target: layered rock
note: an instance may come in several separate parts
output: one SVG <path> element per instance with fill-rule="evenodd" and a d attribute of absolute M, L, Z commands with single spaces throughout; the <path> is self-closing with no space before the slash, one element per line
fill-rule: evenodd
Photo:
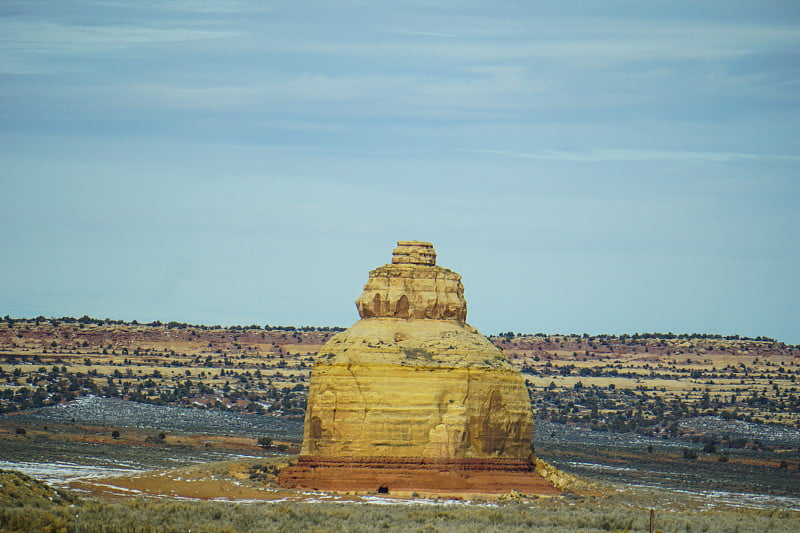
<path fill-rule="evenodd" d="M 315 362 L 309 394 L 302 455 L 341 457 L 422 457 L 448 459 L 506 457 L 527 459 L 531 443 L 532 425 L 528 393 L 521 376 L 496 347 L 470 327 L 455 320 L 406 320 L 394 318 L 365 318 L 332 339 L 321 349 Z"/>
<path fill-rule="evenodd" d="M 447 269 L 435 265 L 436 254 L 431 243 L 415 241 L 400 241 L 393 254 L 392 263 L 372 270 L 369 275 L 369 279 L 356 303 L 361 318 L 379 317 L 409 319 L 440 319 L 465 321 L 467 310 L 461 276 Z"/>
<path fill-rule="evenodd" d="M 400 241 L 391 263 L 373 270 L 357 302 L 361 320 L 326 343 L 318 353 L 312 373 L 299 466 L 284 472 L 279 479 L 284 485 L 319 489 L 348 490 L 376 490 L 379 485 L 418 491 L 453 490 L 489 492 L 526 489 L 542 492 L 542 480 L 532 473 L 530 449 L 533 425 L 528 392 L 522 377 L 501 351 L 465 322 L 466 307 L 460 275 L 435 265 L 436 254 L 430 242 Z M 449 475 L 430 480 L 430 469 Z"/>

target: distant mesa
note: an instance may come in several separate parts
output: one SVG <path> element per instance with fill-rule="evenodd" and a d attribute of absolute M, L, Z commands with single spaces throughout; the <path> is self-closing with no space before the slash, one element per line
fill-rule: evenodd
<path fill-rule="evenodd" d="M 528 393 L 523 378 L 501 351 L 465 322 L 467 309 L 460 275 L 436 264 L 436 252 L 429 242 L 399 241 L 390 263 L 373 270 L 356 303 L 361 319 L 345 331 L 331 338 L 319 351 L 312 372 L 301 453 L 297 465 L 282 472 L 278 480 L 283 486 L 315 490 L 444 493 L 502 493 L 514 490 L 527 493 L 554 494 L 559 491 L 533 471 L 531 448 L 533 421 Z"/>

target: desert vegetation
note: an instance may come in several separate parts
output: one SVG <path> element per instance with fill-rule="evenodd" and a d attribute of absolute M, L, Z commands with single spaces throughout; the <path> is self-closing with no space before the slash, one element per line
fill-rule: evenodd
<path fill-rule="evenodd" d="M 780 498 L 796 498 L 800 456 L 800 406 L 797 379 L 800 368 L 800 348 L 762 337 L 754 339 L 693 334 L 559 335 L 504 333 L 489 337 L 524 374 L 536 419 L 535 453 L 556 466 L 598 483 L 611 483 L 611 489 L 552 499 L 508 499 L 498 502 L 408 502 L 379 506 L 368 503 L 323 503 L 281 502 L 282 495 L 265 496 L 263 487 L 276 472 L 271 463 L 257 461 L 238 469 L 225 494 L 240 494 L 242 500 L 275 500 L 268 504 L 170 500 L 171 492 L 200 500 L 217 496 L 195 496 L 198 478 L 217 483 L 227 475 L 216 467 L 205 474 L 178 472 L 169 483 L 152 469 L 224 460 L 242 455 L 269 457 L 297 451 L 312 361 L 322 344 L 342 328 L 252 326 L 223 327 L 154 322 L 146 324 L 80 317 L 19 319 L 7 317 L 0 322 L 0 411 L 5 412 L 0 435 L 12 460 L 29 461 L 44 454 L 60 460 L 123 465 L 146 473 L 94 484 L 86 480 L 65 485 L 79 491 L 84 500 L 17 474 L 2 473 L 0 529 L 12 531 L 338 531 L 646 531 L 650 507 L 657 510 L 657 531 L 791 531 L 800 515 Z M 755 499 L 750 509 L 735 493 Z"/>
<path fill-rule="evenodd" d="M 154 404 L 302 417 L 311 367 L 318 348 L 341 328 L 250 326 L 221 327 L 157 322 L 144 324 L 80 317 L 16 319 L 7 316 L 0 324 L 0 413 L 51 405 L 92 394 Z M 695 334 L 572 335 L 518 334 L 510 332 L 490 337 L 522 371 L 527 381 L 537 420 L 582 424 L 598 430 L 633 431 L 670 437 L 681 431 L 678 421 L 703 415 L 800 427 L 800 349 L 771 339 Z"/>
<path fill-rule="evenodd" d="M 495 502 L 478 501 L 464 502 L 402 502 L 377 505 L 368 503 L 296 503 L 292 502 L 248 503 L 186 501 L 130 498 L 121 501 L 81 500 L 16 472 L 0 471 L 0 526 L 4 531 L 81 532 L 89 533 L 134 531 L 143 532 L 201 532 L 212 533 L 238 531 L 261 532 L 298 531 L 320 532 L 339 531 L 358 532 L 389 531 L 450 532 L 563 532 L 646 531 L 649 525 L 649 509 L 629 500 L 629 495 L 600 496 L 531 500 L 515 497 Z M 800 512 L 787 510 L 658 510 L 654 513 L 657 531 L 690 531 L 719 532 L 742 531 L 794 531 Z"/>
<path fill-rule="evenodd" d="M 338 328 L 236 326 L 224 329 L 217 326 L 193 326 L 176 322 L 143 324 L 93 319 L 88 317 L 20 320 L 7 317 L 0 324 L 0 412 L 16 411 L 56 404 L 89 395 L 121 398 L 146 403 L 303 417 L 308 377 L 316 351 Z"/>
<path fill-rule="evenodd" d="M 687 453 L 711 454 L 726 462 L 733 450 L 776 451 L 775 460 L 790 471 L 799 468 L 792 456 L 780 455 L 787 450 L 758 438 L 736 435 L 695 421 L 712 419 L 800 428 L 800 394 L 797 381 L 800 368 L 800 349 L 771 339 L 694 334 L 572 335 L 519 334 L 508 332 L 489 337 L 521 369 L 530 393 L 536 421 L 573 424 L 596 431 L 631 432 L 667 440 L 678 438 L 695 443 Z M 277 420 L 302 419 L 311 367 L 321 345 L 342 328 L 251 326 L 224 327 L 155 322 L 144 324 L 80 317 L 16 319 L 7 316 L 0 324 L 0 412 L 10 413 L 59 404 L 78 398 L 92 396 L 197 410 L 267 415 Z M 249 435 L 271 440 L 279 434 Z M 150 443 L 159 443 L 158 435 L 149 435 Z M 5 429 L 25 432 L 24 426 Z M 161 439 L 175 444 L 176 438 Z"/>
<path fill-rule="evenodd" d="M 673 436 L 680 432 L 679 421 L 700 416 L 800 427 L 800 395 L 798 379 L 800 372 L 800 348 L 761 337 L 755 339 L 695 334 L 641 334 L 616 336 L 562 335 L 521 335 L 508 332 L 491 338 L 520 368 L 529 386 L 536 418 L 540 420 L 582 424 L 597 430 L 632 431 L 654 435 Z"/>

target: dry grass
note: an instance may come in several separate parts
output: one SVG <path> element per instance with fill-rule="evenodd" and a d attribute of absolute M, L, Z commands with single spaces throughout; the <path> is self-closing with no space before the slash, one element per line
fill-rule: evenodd
<path fill-rule="evenodd" d="M 650 511 L 609 501 L 549 501 L 492 505 L 393 505 L 301 503 L 233 504 L 218 502 L 183 502 L 134 499 L 121 502 L 90 501 L 77 509 L 54 509 L 48 516 L 12 514 L 0 509 L 0 527 L 7 531 L 74 531 L 76 519 L 81 532 L 119 531 L 220 533 L 225 532 L 284 532 L 288 531 L 325 532 L 337 531 L 358 533 L 379 531 L 398 532 L 572 532 L 647 531 Z M 658 531 L 748 532 L 752 531 L 795 532 L 800 512 L 770 510 L 766 511 L 690 511 L 658 511 L 655 524 Z M 45 522 L 50 516 L 55 521 L 51 524 Z"/>
<path fill-rule="evenodd" d="M 188 467 L 145 472 L 138 474 L 108 478 L 92 479 L 90 478 L 70 483 L 70 487 L 81 492 L 106 499 L 130 498 L 136 496 L 164 498 L 179 498 L 204 500 L 253 501 L 270 501 L 296 497 L 293 492 L 278 488 L 274 481 L 277 473 L 291 462 L 290 457 L 272 457 L 256 461 L 233 461 L 196 465 Z"/>

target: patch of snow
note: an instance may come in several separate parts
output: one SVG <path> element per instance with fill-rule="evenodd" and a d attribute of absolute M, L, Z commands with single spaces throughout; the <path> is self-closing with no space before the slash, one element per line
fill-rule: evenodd
<path fill-rule="evenodd" d="M 31 462 L 16 462 L 0 461 L 0 468 L 8 470 L 16 470 L 35 478 L 56 486 L 64 486 L 70 482 L 85 479 L 125 475 L 139 473 L 144 470 L 129 468 L 113 468 L 106 466 L 84 465 L 62 462 L 45 463 Z"/>
<path fill-rule="evenodd" d="M 617 471 L 636 471 L 636 469 L 627 467 L 617 467 L 613 466 L 596 464 L 592 463 L 576 462 L 568 462 L 567 464 L 571 465 L 571 466 L 587 468 L 598 470 Z"/>

